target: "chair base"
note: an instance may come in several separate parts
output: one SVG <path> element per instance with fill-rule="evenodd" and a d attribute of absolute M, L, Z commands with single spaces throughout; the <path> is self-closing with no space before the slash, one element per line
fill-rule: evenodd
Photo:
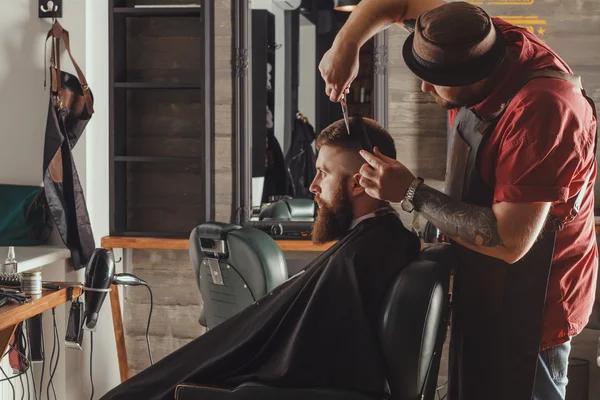
<path fill-rule="evenodd" d="M 283 399 L 290 400 L 383 400 L 383 398 L 371 397 L 363 395 L 359 393 L 332 389 L 318 389 L 304 388 L 300 389 L 292 388 L 277 388 L 253 382 L 248 382 L 240 385 L 234 388 L 223 388 L 183 383 L 176 388 L 175 400 L 279 400 Z"/>

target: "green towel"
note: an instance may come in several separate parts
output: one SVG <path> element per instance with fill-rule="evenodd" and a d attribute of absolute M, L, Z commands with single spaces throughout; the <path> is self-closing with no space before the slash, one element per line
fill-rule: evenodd
<path fill-rule="evenodd" d="M 49 238 L 53 226 L 43 187 L 33 186 L 9 185 L 0 185 L 0 246 L 32 246 L 44 244 Z"/>

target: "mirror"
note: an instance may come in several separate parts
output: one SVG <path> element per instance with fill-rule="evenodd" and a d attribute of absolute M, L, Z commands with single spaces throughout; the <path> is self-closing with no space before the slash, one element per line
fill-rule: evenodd
<path fill-rule="evenodd" d="M 333 9 L 333 1 L 311 0 L 282 1 L 274 0 L 254 0 L 250 2 L 234 1 L 234 37 L 236 52 L 234 90 L 234 190 L 235 224 L 255 226 L 276 237 L 290 239 L 309 239 L 317 209 L 309 188 L 316 173 L 315 165 L 317 154 L 314 141 L 320 131 L 343 117 L 340 104 L 331 102 L 325 93 L 325 85 L 318 69 L 318 63 L 351 13 Z M 352 84 L 347 98 L 349 113 L 360 112 L 363 116 L 375 119 L 387 127 L 387 32 L 378 34 L 361 48 L 359 74 Z"/>

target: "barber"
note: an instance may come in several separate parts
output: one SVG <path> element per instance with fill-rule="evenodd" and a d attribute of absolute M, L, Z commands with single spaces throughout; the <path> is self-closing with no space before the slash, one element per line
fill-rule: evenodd
<path fill-rule="evenodd" d="M 372 197 L 399 203 L 406 212 L 415 210 L 451 239 L 461 258 L 454 288 L 449 392 L 449 399 L 553 400 L 565 398 L 570 340 L 586 326 L 592 309 L 598 265 L 593 209 L 594 200 L 596 129 L 595 107 L 580 86 L 580 81 L 561 58 L 530 32 L 496 18 L 491 18 L 480 8 L 462 1 L 446 3 L 440 0 L 363 0 L 352 13 L 318 67 L 326 84 L 326 92 L 332 101 L 340 101 L 358 71 L 359 48 L 376 33 L 396 23 L 411 32 L 402 49 L 390 49 L 403 52 L 405 63 L 422 82 L 422 91 L 431 94 L 439 105 L 448 110 L 452 143 L 447 169 L 445 193 L 432 188 L 396 160 L 386 157 L 375 149 L 373 154 L 362 151 L 361 184 Z"/>

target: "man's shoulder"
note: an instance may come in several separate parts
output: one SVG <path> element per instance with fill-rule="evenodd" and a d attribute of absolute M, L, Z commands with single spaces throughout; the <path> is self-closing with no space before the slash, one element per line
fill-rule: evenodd
<path fill-rule="evenodd" d="M 537 77 L 529 81 L 516 93 L 506 111 L 505 117 L 513 121 L 517 118 L 534 123 L 540 118 L 548 124 L 554 123 L 564 126 L 566 121 L 574 121 L 576 126 L 586 129 L 594 120 L 592 107 L 578 86 L 564 79 L 552 77 Z"/>
<path fill-rule="evenodd" d="M 397 215 L 392 213 L 366 220 L 357 227 L 359 229 L 354 239 L 356 245 L 350 247 L 345 251 L 349 251 L 356 256 L 361 256 L 375 253 L 379 253 L 392 255 L 401 252 L 411 251 L 415 246 L 419 248 L 419 240 L 416 234 L 407 229 Z"/>

